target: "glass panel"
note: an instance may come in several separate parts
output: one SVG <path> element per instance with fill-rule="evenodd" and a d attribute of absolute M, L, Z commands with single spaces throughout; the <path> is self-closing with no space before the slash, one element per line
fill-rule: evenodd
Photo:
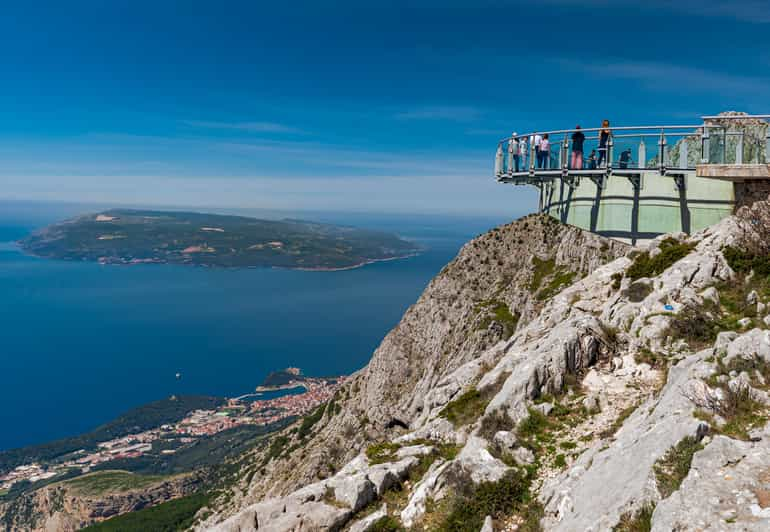
<path fill-rule="evenodd" d="M 742 135 L 736 131 L 725 131 L 724 154 L 724 164 L 736 164 L 739 159 L 737 155 L 741 144 L 742 144 Z"/>
<path fill-rule="evenodd" d="M 710 164 L 722 164 L 725 160 L 725 130 L 721 128 L 709 128 L 709 148 L 707 156 L 707 162 Z"/>
<path fill-rule="evenodd" d="M 757 128 L 752 128 L 747 130 L 744 137 L 743 156 L 743 162 L 746 164 L 763 164 L 766 160 L 766 135 L 764 131 L 758 131 Z"/>
<path fill-rule="evenodd" d="M 694 168 L 700 163 L 702 150 L 702 136 L 699 130 L 691 134 L 676 132 L 666 133 L 667 149 L 667 155 L 668 159 L 666 165 L 669 168 Z"/>
<path fill-rule="evenodd" d="M 636 169 L 644 165 L 645 161 L 640 161 L 640 146 L 644 140 L 645 147 L 642 154 L 647 158 L 647 140 L 642 134 L 622 133 L 616 134 L 613 138 L 613 168 L 622 169 Z"/>

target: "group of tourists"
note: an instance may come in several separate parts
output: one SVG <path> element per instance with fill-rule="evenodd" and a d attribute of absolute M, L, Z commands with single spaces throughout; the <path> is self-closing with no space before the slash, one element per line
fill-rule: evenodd
<path fill-rule="evenodd" d="M 534 158 L 530 161 L 536 169 L 550 169 L 551 144 L 548 133 L 542 135 L 535 133 L 528 138 L 520 137 L 514 131 L 508 145 L 509 167 L 514 173 L 527 168 L 527 154 Z M 599 134 L 598 155 L 596 149 L 592 150 L 586 159 L 584 155 L 585 134 L 581 130 L 581 126 L 577 125 L 571 137 L 571 153 L 569 168 L 579 170 L 584 169 L 594 169 L 606 167 L 608 159 L 608 151 L 609 141 L 612 134 L 609 120 L 604 119 Z M 621 155 L 620 166 L 627 168 L 631 161 L 631 150 L 626 150 Z M 534 151 L 529 155 L 528 146 Z"/>

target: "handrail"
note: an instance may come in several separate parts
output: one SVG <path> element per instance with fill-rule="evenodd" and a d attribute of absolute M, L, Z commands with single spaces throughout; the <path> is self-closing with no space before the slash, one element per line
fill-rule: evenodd
<path fill-rule="evenodd" d="M 770 114 L 763 115 L 726 115 L 704 116 L 700 117 L 704 120 L 709 120 L 726 119 L 731 120 L 736 119 L 740 119 L 744 120 L 749 119 L 770 119 Z"/>
<path fill-rule="evenodd" d="M 579 132 L 597 132 L 606 129 L 613 131 L 656 130 L 666 131 L 669 130 L 681 130 L 685 129 L 689 130 L 702 128 L 705 124 L 697 125 L 656 126 L 621 126 L 615 127 L 613 126 L 593 128 L 570 129 L 546 131 L 536 131 L 524 134 L 511 135 L 500 140 L 499 143 L 505 143 L 512 138 L 518 139 L 531 137 L 535 135 L 555 135 Z"/>
<path fill-rule="evenodd" d="M 658 130 L 662 131 L 703 129 L 705 127 L 719 127 L 703 123 L 696 125 L 670 125 L 648 126 L 614 126 L 590 128 L 570 129 L 543 131 L 536 131 L 523 134 L 512 135 L 504 138 L 498 141 L 500 144 L 506 142 L 512 138 L 518 139 L 525 138 L 529 138 L 535 135 L 556 135 L 573 133 L 578 132 L 596 132 L 604 129 L 608 129 L 612 131 L 633 131 Z M 766 119 L 770 119 L 770 113 L 763 115 L 729 115 L 701 116 L 702 120 L 716 120 L 720 119 L 735 120 Z"/>

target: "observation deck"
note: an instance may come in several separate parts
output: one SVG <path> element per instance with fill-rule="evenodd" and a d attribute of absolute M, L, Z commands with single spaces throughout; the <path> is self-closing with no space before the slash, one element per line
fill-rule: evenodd
<path fill-rule="evenodd" d="M 534 186 L 539 189 L 539 209 L 566 223 L 631 243 L 647 240 L 668 232 L 682 231 L 692 233 L 709 226 L 734 212 L 736 207 L 770 194 L 770 115 L 752 115 L 729 113 L 716 116 L 703 116 L 701 125 L 608 127 L 609 134 L 601 134 L 602 128 L 571 129 L 535 132 L 509 137 L 499 141 L 495 159 L 495 176 L 499 183 Z M 534 139 L 547 136 L 551 148 L 538 157 L 533 148 Z M 574 153 L 580 142 L 578 132 L 584 136 L 582 153 Z"/>

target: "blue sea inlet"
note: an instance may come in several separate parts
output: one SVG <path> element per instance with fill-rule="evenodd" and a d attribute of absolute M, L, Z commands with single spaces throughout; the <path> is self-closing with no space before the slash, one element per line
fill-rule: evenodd
<path fill-rule="evenodd" d="M 368 265 L 358 269 L 336 272 L 309 272 L 263 269 L 228 270 L 164 265 L 113 266 L 39 259 L 23 255 L 12 242 L 44 225 L 78 213 L 100 211 L 106 206 L 21 205 L 3 202 L 0 211 L 0 359 L 2 365 L 0 450 L 85 432 L 135 406 L 174 394 L 200 394 L 232 397 L 253 391 L 270 371 L 298 365 L 310 376 L 347 374 L 365 366 L 375 348 L 433 276 L 448 262 L 468 239 L 505 220 L 412 216 L 374 216 L 290 212 L 294 217 L 389 230 L 424 244 L 426 251 L 417 257 Z"/>

